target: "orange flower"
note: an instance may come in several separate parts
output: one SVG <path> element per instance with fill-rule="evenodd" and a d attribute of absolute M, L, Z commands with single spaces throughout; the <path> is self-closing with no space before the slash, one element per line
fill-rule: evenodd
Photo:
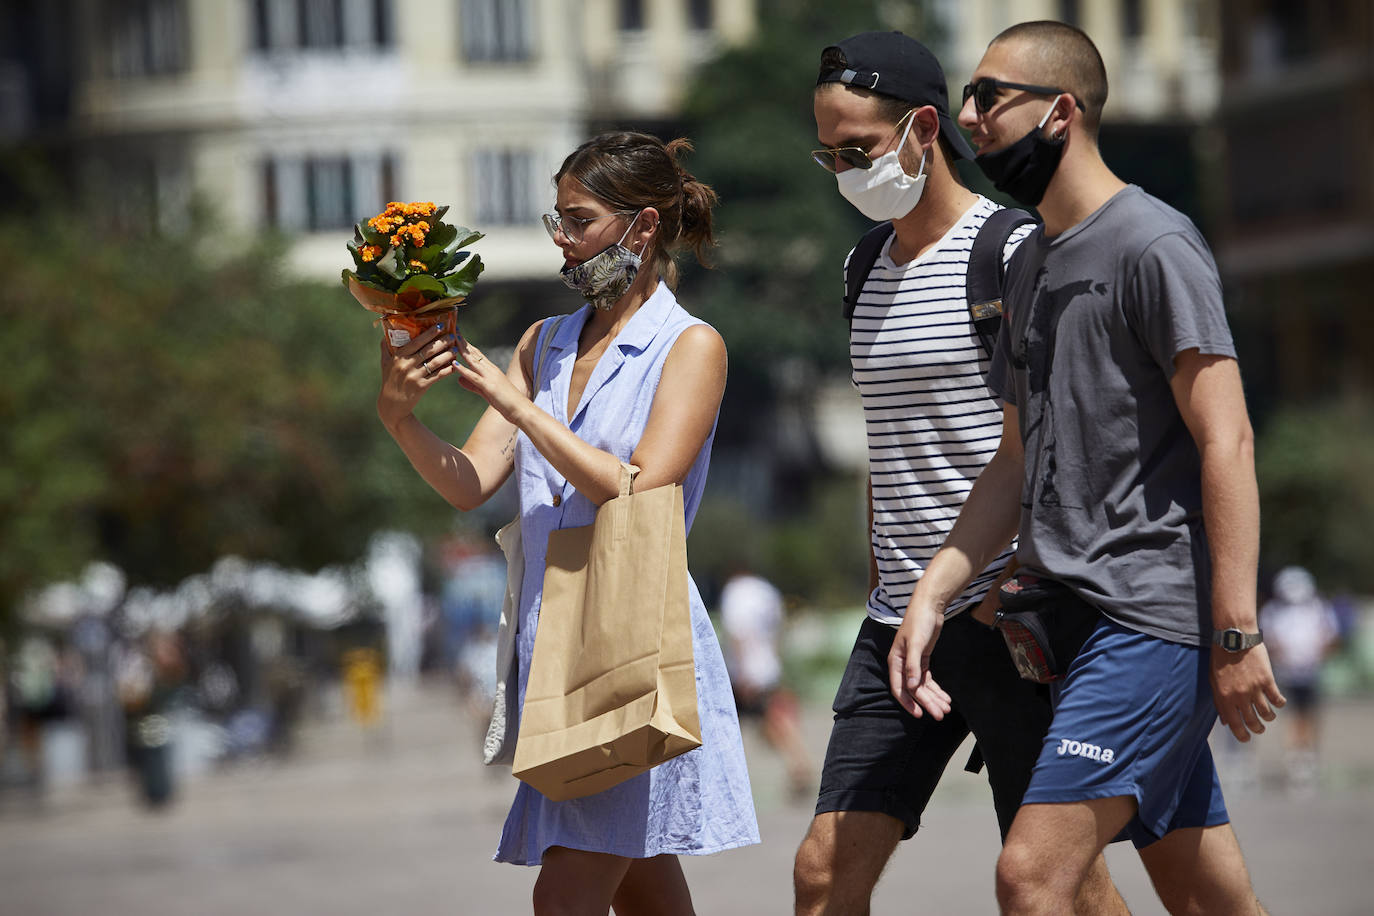
<path fill-rule="evenodd" d="M 365 262 L 371 262 L 376 260 L 382 253 L 383 249 L 378 246 L 367 245 L 361 248 L 359 252 L 361 260 Z"/>
<path fill-rule="evenodd" d="M 421 272 L 428 272 L 428 268 L 420 260 L 412 259 L 408 261 L 410 267 Z"/>

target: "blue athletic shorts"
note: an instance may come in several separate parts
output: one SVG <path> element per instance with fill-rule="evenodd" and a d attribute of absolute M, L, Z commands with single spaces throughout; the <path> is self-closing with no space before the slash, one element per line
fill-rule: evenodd
<path fill-rule="evenodd" d="M 1174 643 L 1126 629 L 1104 617 L 1082 648 L 1056 693 L 1054 715 L 1023 802 L 1028 803 L 1059 803 L 1132 795 L 1138 802 L 1138 813 L 1115 840 L 1129 839 L 1140 849 L 1175 829 L 1219 825 L 1229 820 L 1207 739 L 1217 717 L 1209 679 L 1210 649 Z"/>

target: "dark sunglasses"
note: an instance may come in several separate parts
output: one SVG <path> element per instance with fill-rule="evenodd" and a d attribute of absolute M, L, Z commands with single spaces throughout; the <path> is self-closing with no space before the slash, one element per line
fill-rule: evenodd
<path fill-rule="evenodd" d="M 852 168 L 867 169 L 872 167 L 872 160 L 866 151 L 857 147 L 814 149 L 811 154 L 814 161 L 827 171 L 834 172 L 838 171 L 838 163 L 843 162 Z"/>
<path fill-rule="evenodd" d="M 986 114 L 996 103 L 999 91 L 1003 89 L 1017 89 L 1041 95 L 1052 95 L 1069 94 L 1061 89 L 1040 85 L 1004 81 L 985 76 L 964 86 L 962 98 L 965 104 L 971 96 L 978 112 Z M 1075 98 L 1075 105 L 1081 110 L 1086 110 L 1082 102 Z"/>
<path fill-rule="evenodd" d="M 867 150 L 857 147 L 815 149 L 811 153 L 813 160 L 824 169 L 833 173 L 838 171 L 838 163 L 842 162 L 853 168 L 868 169 L 872 167 L 873 161 Z M 896 124 L 894 130 L 901 127 L 915 109 L 911 109 Z"/>

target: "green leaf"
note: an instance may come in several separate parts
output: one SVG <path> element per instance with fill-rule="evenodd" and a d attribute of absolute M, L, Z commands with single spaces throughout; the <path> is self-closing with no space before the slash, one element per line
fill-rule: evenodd
<path fill-rule="evenodd" d="M 470 256 L 470 252 L 463 251 L 459 252 L 440 252 L 432 262 L 426 263 L 432 276 L 441 277 L 453 272 L 456 267 Z"/>
<path fill-rule="evenodd" d="M 376 263 L 378 270 L 398 280 L 404 279 L 408 271 L 403 255 L 403 246 L 390 248 Z"/>
<path fill-rule="evenodd" d="M 433 277 L 426 274 L 415 274 L 404 281 L 397 291 L 402 292 L 413 290 L 417 290 L 437 298 L 447 295 L 444 285 Z"/>
<path fill-rule="evenodd" d="M 443 272 L 446 250 L 454 240 L 456 236 L 456 230 L 451 225 L 443 224 L 432 229 L 427 239 L 428 243 L 413 256 L 426 265 L 430 272 L 436 275 Z"/>
<path fill-rule="evenodd" d="M 471 244 L 485 237 L 484 233 L 469 229 L 465 227 L 457 226 L 455 230 L 457 238 L 456 243 L 449 246 L 456 249 L 465 248 Z"/>
<path fill-rule="evenodd" d="M 445 296 L 469 296 L 484 266 L 479 256 L 473 256 L 461 270 L 439 278 Z"/>
<path fill-rule="evenodd" d="M 441 223 L 433 226 L 426 239 L 426 244 L 423 251 L 428 251 L 433 248 L 437 252 L 449 247 L 456 239 L 458 234 L 457 228 L 449 224 Z"/>
<path fill-rule="evenodd" d="M 393 293 L 397 291 L 397 285 L 394 281 L 390 283 L 384 282 L 385 277 L 370 279 L 354 275 L 354 277 L 360 285 L 382 292 Z M 345 271 L 344 281 L 347 286 L 349 272 Z"/>
<path fill-rule="evenodd" d="M 364 261 L 361 255 L 360 246 L 356 239 L 346 243 L 346 246 L 353 260 L 357 273 L 361 276 L 371 276 L 375 275 L 377 271 L 375 262 Z"/>
<path fill-rule="evenodd" d="M 390 236 L 374 229 L 366 222 L 355 224 L 355 232 L 360 235 L 369 244 L 381 247 L 387 247 L 390 243 Z"/>

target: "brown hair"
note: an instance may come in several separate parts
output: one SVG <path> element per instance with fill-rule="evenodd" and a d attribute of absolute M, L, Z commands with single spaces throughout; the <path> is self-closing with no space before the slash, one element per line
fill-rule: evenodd
<path fill-rule="evenodd" d="M 1009 27 L 994 38 L 991 44 L 1009 41 L 1021 42 L 1027 51 L 1019 58 L 1030 82 L 1053 86 L 1072 94 L 1084 106 L 1083 123 L 1088 135 L 1096 138 L 1108 93 L 1108 84 L 1105 66 L 1098 50 L 1090 38 L 1080 29 L 1062 22 L 1043 20 L 1022 23 Z"/>
<path fill-rule="evenodd" d="M 691 142 L 682 137 L 665 144 L 655 136 L 636 132 L 612 132 L 589 139 L 569 154 L 554 177 L 555 185 L 566 175 L 572 176 L 589 192 L 615 210 L 636 211 L 651 206 L 659 213 L 658 231 L 652 242 L 652 263 L 671 290 L 676 288 L 679 273 L 672 253 L 689 247 L 700 264 L 709 268 L 708 249 L 715 244 L 712 232 L 712 209 L 717 201 L 716 193 L 677 163 L 678 156 L 693 149 Z"/>

